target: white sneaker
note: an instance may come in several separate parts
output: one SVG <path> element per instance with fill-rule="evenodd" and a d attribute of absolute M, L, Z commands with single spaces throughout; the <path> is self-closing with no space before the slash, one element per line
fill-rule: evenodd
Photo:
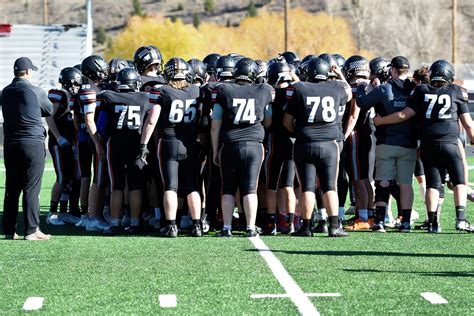
<path fill-rule="evenodd" d="M 39 230 L 39 227 L 35 232 L 29 235 L 25 236 L 25 240 L 31 240 L 29 241 L 36 240 L 49 240 L 51 239 L 51 235 L 47 234 L 45 234 Z"/>
<path fill-rule="evenodd" d="M 80 221 L 75 224 L 76 227 L 86 227 L 87 225 L 88 219 L 88 215 L 81 215 Z"/>
<path fill-rule="evenodd" d="M 87 223 L 86 230 L 86 231 L 95 232 L 101 232 L 108 229 L 110 226 L 106 223 L 96 218 L 94 219 L 89 219 Z"/>
<path fill-rule="evenodd" d="M 46 219 L 46 223 L 50 225 L 58 226 L 65 225 L 65 223 L 61 220 L 59 218 L 57 214 L 49 213 Z"/>
<path fill-rule="evenodd" d="M 75 216 L 70 214 L 71 213 L 60 213 L 58 217 L 61 221 L 67 224 L 72 224 L 74 225 L 78 223 L 81 219 L 81 218 Z"/>

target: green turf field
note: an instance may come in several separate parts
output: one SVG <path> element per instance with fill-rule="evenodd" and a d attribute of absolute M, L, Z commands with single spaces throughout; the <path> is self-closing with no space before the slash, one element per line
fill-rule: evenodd
<path fill-rule="evenodd" d="M 255 294 L 287 294 L 250 240 L 240 235 L 227 240 L 208 236 L 197 240 L 183 236 L 173 240 L 151 237 L 126 237 L 106 238 L 75 229 L 52 228 L 42 224 L 43 229 L 55 236 L 50 242 L 0 241 L 0 314 L 19 314 L 26 299 L 35 296 L 44 297 L 44 304 L 39 313 L 54 314 L 145 314 L 158 313 L 181 314 L 268 315 L 272 314 L 293 315 L 298 314 L 298 307 L 289 297 L 269 298 L 250 298 Z M 337 293 L 341 296 L 309 297 L 311 306 L 322 314 L 379 315 L 383 314 L 416 315 L 474 315 L 474 234 L 459 233 L 454 230 L 453 194 L 448 193 L 442 218 L 443 233 L 432 236 L 424 232 L 378 234 L 374 233 L 351 233 L 349 238 L 333 239 L 318 234 L 313 238 L 301 238 L 282 236 L 261 238 L 304 293 Z M 46 214 L 49 203 L 49 191 L 54 181 L 54 172 L 46 171 L 41 195 L 42 219 Z M 178 300 L 175 308 L 160 308 L 159 295 L 174 294 Z M 420 296 L 424 292 L 436 292 L 446 300 L 448 304 L 432 304 Z M 0 170 L 0 209 L 3 209 L 4 172 Z M 424 212 L 415 186 L 416 208 L 424 220 Z M 474 208 L 469 206 L 468 217 L 474 219 Z M 474 159 L 470 159 L 470 165 L 474 165 Z M 474 183 L 474 175 L 469 180 Z"/>

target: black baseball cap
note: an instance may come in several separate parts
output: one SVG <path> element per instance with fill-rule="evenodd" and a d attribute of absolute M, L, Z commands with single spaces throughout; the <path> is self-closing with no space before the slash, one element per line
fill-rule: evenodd
<path fill-rule="evenodd" d="M 398 69 L 410 69 L 410 65 L 409 62 L 407 58 L 402 56 L 395 56 L 391 61 L 390 66 L 395 68 Z"/>
<path fill-rule="evenodd" d="M 38 69 L 29 58 L 25 57 L 21 57 L 17 59 L 14 64 L 14 71 L 22 71 L 30 69 L 37 71 Z"/>

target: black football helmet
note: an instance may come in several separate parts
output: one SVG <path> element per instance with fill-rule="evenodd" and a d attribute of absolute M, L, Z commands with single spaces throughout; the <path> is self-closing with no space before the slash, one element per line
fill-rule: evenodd
<path fill-rule="evenodd" d="M 158 68 L 158 75 L 162 70 L 162 61 L 163 63 L 162 55 L 158 48 L 154 46 L 150 45 L 148 46 L 143 46 L 137 49 L 134 55 L 134 61 L 135 67 L 140 74 L 144 73 L 147 67 L 157 64 Z"/>
<path fill-rule="evenodd" d="M 140 76 L 136 70 L 132 68 L 127 67 L 122 69 L 117 73 L 116 78 L 116 89 L 120 91 L 139 91 L 142 83 L 141 80 Z"/>
<path fill-rule="evenodd" d="M 195 82 L 200 82 L 201 84 L 205 83 L 206 79 L 206 67 L 204 63 L 200 60 L 198 59 L 192 59 L 188 60 L 188 62 L 191 66 L 193 70 L 194 78 L 193 78 Z"/>
<path fill-rule="evenodd" d="M 259 70 L 258 66 L 256 62 L 249 58 L 243 58 L 236 64 L 234 69 L 233 72 L 233 76 L 236 80 L 240 80 L 247 81 L 253 83 L 257 80 L 257 75 L 258 77 Z"/>
<path fill-rule="evenodd" d="M 73 95 L 77 93 L 83 83 L 83 77 L 81 71 L 80 71 L 74 67 L 67 67 L 63 69 L 62 69 L 59 76 L 59 80 L 58 80 L 61 85 Z"/>
<path fill-rule="evenodd" d="M 87 57 L 82 61 L 81 66 L 81 71 L 84 76 L 95 82 L 99 82 L 108 78 L 108 66 L 105 60 L 101 57 L 97 55 L 92 55 Z"/>
<path fill-rule="evenodd" d="M 390 61 L 383 57 L 377 57 L 373 59 L 372 59 L 369 64 L 370 73 L 371 75 L 376 77 L 377 78 L 382 82 L 383 82 L 387 81 L 390 75 L 389 68 L 390 70 Z"/>
<path fill-rule="evenodd" d="M 205 65 L 206 72 L 210 75 L 214 73 L 215 71 L 217 61 L 221 55 L 216 53 L 214 53 L 207 55 L 203 60 L 204 65 Z"/>
<path fill-rule="evenodd" d="M 444 60 L 436 60 L 431 66 L 429 70 L 429 74 L 431 82 L 436 81 L 446 82 L 450 84 L 453 82 L 454 78 L 454 67 L 448 61 Z"/>
<path fill-rule="evenodd" d="M 342 69 L 346 61 L 346 60 L 342 55 L 335 53 L 337 54 L 332 54 L 335 59 L 336 59 L 338 66 Z"/>
<path fill-rule="evenodd" d="M 258 83 L 263 83 L 267 82 L 267 74 L 268 66 L 266 62 L 262 60 L 258 59 L 254 61 L 257 64 L 259 72 L 258 73 L 256 81 Z"/>
<path fill-rule="evenodd" d="M 164 74 L 165 78 L 167 81 L 176 80 L 180 80 L 184 79 L 189 81 L 189 75 L 188 77 L 190 67 L 188 63 L 183 59 L 182 58 L 174 57 L 169 60 L 165 65 L 164 70 Z"/>
<path fill-rule="evenodd" d="M 306 72 L 309 61 L 315 58 L 317 58 L 317 56 L 312 54 L 304 57 L 300 64 L 298 68 L 299 72 L 298 77 L 301 79 L 299 80 L 306 81 L 307 79 L 307 74 Z"/>
<path fill-rule="evenodd" d="M 232 56 L 227 55 L 227 56 L 220 56 L 216 63 L 216 75 L 219 80 L 233 79 L 233 71 L 236 64 L 234 59 Z"/>
<path fill-rule="evenodd" d="M 358 77 L 365 78 L 367 79 L 369 75 L 369 67 L 367 59 L 363 57 L 358 55 L 354 55 L 354 56 L 349 57 L 345 63 L 343 68 L 343 72 L 345 76 L 347 81 L 351 81 L 353 78 Z"/>
<path fill-rule="evenodd" d="M 325 60 L 321 58 L 314 58 L 309 61 L 307 65 L 306 74 L 306 78 L 308 82 L 314 82 L 325 81 L 328 79 L 331 68 L 330 64 Z"/>
<path fill-rule="evenodd" d="M 118 58 L 114 58 L 110 60 L 109 65 L 109 75 L 111 80 L 115 80 L 117 74 L 120 70 L 125 68 L 129 68 L 129 64 L 128 64 L 127 60 Z"/>
<path fill-rule="evenodd" d="M 296 62 L 300 61 L 300 59 L 298 55 L 294 52 L 290 51 L 287 51 L 282 53 L 279 55 L 283 56 L 288 64 L 294 64 Z"/>
<path fill-rule="evenodd" d="M 81 64 L 77 64 L 73 66 L 75 68 L 79 70 L 80 72 L 81 70 Z"/>
<path fill-rule="evenodd" d="M 291 69 L 289 65 L 286 61 L 278 61 L 280 62 L 275 62 L 270 65 L 267 72 L 268 82 L 270 85 L 275 86 L 283 82 L 291 82 L 292 78 L 290 73 Z"/>
<path fill-rule="evenodd" d="M 320 55 L 317 57 L 325 60 L 331 67 L 329 73 L 329 78 L 333 78 L 337 77 L 336 73 L 333 72 L 332 67 L 333 66 L 339 66 L 337 62 L 337 61 L 332 54 L 326 53 L 324 53 Z"/>
<path fill-rule="evenodd" d="M 186 81 L 191 84 L 195 83 L 194 82 L 194 77 L 195 75 L 194 70 L 192 66 L 189 62 L 186 62 L 187 66 L 188 73 L 186 75 Z"/>

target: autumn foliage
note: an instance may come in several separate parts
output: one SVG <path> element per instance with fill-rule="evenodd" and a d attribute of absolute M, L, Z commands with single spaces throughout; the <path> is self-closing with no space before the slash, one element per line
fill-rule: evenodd
<path fill-rule="evenodd" d="M 174 23 L 170 20 L 159 16 L 131 17 L 126 28 L 119 35 L 115 37 L 111 46 L 106 52 L 106 58 L 119 57 L 131 59 L 136 49 L 143 45 L 156 45 L 162 53 L 165 60 L 177 56 L 187 59 L 195 57 L 203 59 L 209 53 L 217 53 L 224 54 L 235 52 L 256 59 L 268 59 L 284 51 L 284 21 L 282 13 L 270 13 L 263 11 L 258 16 L 245 18 L 238 27 L 226 27 L 211 23 L 201 23 L 197 30 L 192 24 L 185 24 L 179 19 Z M 332 53 L 339 53 L 346 57 L 357 53 L 355 43 L 348 23 L 344 18 L 332 16 L 325 13 L 312 14 L 300 9 L 292 9 L 290 13 L 289 36 L 289 49 L 295 51 L 302 57 L 309 54 Z"/>

